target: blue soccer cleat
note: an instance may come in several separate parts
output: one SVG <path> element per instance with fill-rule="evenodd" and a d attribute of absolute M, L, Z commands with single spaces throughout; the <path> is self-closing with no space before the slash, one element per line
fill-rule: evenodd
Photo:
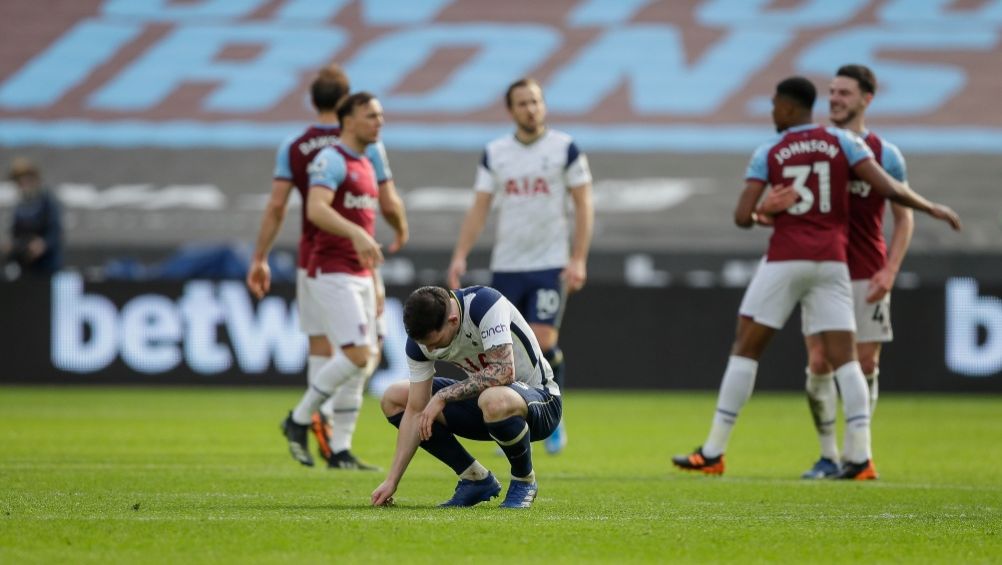
<path fill-rule="evenodd" d="M 462 479 L 458 482 L 453 496 L 447 501 L 439 505 L 441 507 L 471 507 L 481 502 L 487 501 L 498 496 L 501 490 L 501 485 L 494 475 L 489 472 L 487 478 L 477 481 Z"/>
<path fill-rule="evenodd" d="M 551 435 L 544 440 L 544 446 L 547 452 L 552 455 L 560 453 L 567 446 L 567 435 L 562 421 L 561 421 Z"/>
<path fill-rule="evenodd" d="M 822 456 L 812 467 L 801 475 L 801 479 L 810 479 L 814 480 L 835 478 L 841 472 L 841 468 L 839 464 L 832 460 Z"/>
<path fill-rule="evenodd" d="M 538 492 L 538 486 L 536 482 L 529 482 L 516 480 L 512 480 L 504 500 L 499 507 L 504 508 L 530 508 Z"/>

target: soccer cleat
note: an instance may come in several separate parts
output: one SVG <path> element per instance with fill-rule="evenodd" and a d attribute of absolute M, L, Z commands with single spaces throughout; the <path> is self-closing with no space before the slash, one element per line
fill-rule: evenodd
<path fill-rule="evenodd" d="M 567 446 L 567 435 L 562 421 L 561 421 L 551 435 L 544 440 L 544 446 L 547 452 L 552 455 L 558 454 Z"/>
<path fill-rule="evenodd" d="M 847 462 L 842 465 L 842 471 L 834 478 L 846 480 L 875 480 L 879 477 L 871 458 L 861 463 L 855 463 Z"/>
<path fill-rule="evenodd" d="M 510 484 L 504 500 L 500 505 L 501 508 L 530 508 L 532 503 L 536 497 L 538 492 L 538 486 L 536 482 L 529 482 L 516 480 L 512 480 Z"/>
<path fill-rule="evenodd" d="M 311 425 L 311 430 L 317 442 L 318 448 L 318 453 L 323 460 L 330 462 L 332 451 L 330 446 L 333 433 L 332 427 L 327 422 L 323 415 L 319 412 L 314 412 L 312 416 Z"/>
<path fill-rule="evenodd" d="M 332 454 L 327 461 L 329 469 L 342 469 L 366 471 L 381 471 L 380 467 L 363 462 L 348 450 L 344 450 Z"/>
<path fill-rule="evenodd" d="M 724 454 L 711 458 L 703 455 L 701 446 L 695 449 L 693 453 L 686 455 L 679 455 L 672 457 L 672 461 L 675 466 L 683 470 L 692 471 L 698 471 L 706 474 L 715 475 L 722 475 L 724 472 Z"/>
<path fill-rule="evenodd" d="M 295 423 L 292 419 L 292 414 L 291 410 L 285 420 L 281 423 L 280 428 L 288 443 L 290 454 L 294 460 L 305 466 L 311 467 L 314 466 L 314 461 L 309 453 L 307 441 L 307 432 L 308 426 Z"/>
<path fill-rule="evenodd" d="M 477 481 L 462 479 L 458 482 L 453 496 L 447 501 L 439 505 L 441 507 L 470 507 L 482 502 L 487 501 L 498 496 L 501 490 L 501 485 L 494 475 L 489 472 L 487 478 Z"/>
<path fill-rule="evenodd" d="M 801 475 L 801 479 L 829 479 L 837 477 L 841 471 L 841 467 L 837 462 L 825 457 L 821 457 L 812 467 Z"/>

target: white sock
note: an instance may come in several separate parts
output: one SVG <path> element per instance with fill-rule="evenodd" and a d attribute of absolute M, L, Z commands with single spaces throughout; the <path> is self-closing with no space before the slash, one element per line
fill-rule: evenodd
<path fill-rule="evenodd" d="M 749 358 L 731 355 L 729 359 L 720 388 L 718 396 L 717 407 L 709 435 L 702 447 L 702 452 L 704 456 L 712 458 L 721 455 L 726 449 L 730 434 L 736 422 L 737 417 L 741 409 L 749 399 L 753 389 L 758 365 L 757 361 Z"/>
<path fill-rule="evenodd" d="M 312 418 L 312 414 L 318 409 L 321 404 L 331 396 L 331 393 L 319 388 L 314 384 L 310 384 L 300 401 L 294 409 L 292 415 L 293 422 L 302 425 L 310 425 Z"/>
<path fill-rule="evenodd" d="M 533 470 L 528 477 L 516 477 L 512 474 L 512 480 L 531 483 L 535 482 L 535 474 Z"/>
<path fill-rule="evenodd" d="M 330 356 L 309 355 L 307 362 L 307 371 L 308 383 L 313 383 L 320 368 L 325 364 L 330 361 Z"/>
<path fill-rule="evenodd" d="M 333 420 L 334 404 L 334 396 L 332 396 L 320 406 L 319 411 L 326 423 L 330 424 Z"/>
<path fill-rule="evenodd" d="M 327 389 L 323 387 L 314 388 L 314 386 L 317 381 L 317 374 L 322 366 L 330 360 L 330 357 L 323 356 L 309 355 L 307 363 L 307 368 L 308 388 L 304 395 L 293 411 L 292 420 L 296 423 L 303 425 L 310 424 L 313 413 L 317 408 L 321 404 L 331 396 L 331 389 Z"/>
<path fill-rule="evenodd" d="M 463 479 L 477 481 L 487 478 L 489 471 L 481 464 L 475 460 L 464 472 L 460 474 L 460 478 Z"/>
<path fill-rule="evenodd" d="M 330 396 L 344 383 L 362 370 L 351 362 L 345 354 L 338 354 L 329 360 L 318 369 L 305 395 L 293 412 L 293 421 L 302 424 L 307 424 L 311 422 L 312 415 L 321 405 Z"/>
<path fill-rule="evenodd" d="M 843 401 L 843 408 L 845 419 L 845 439 L 843 452 L 844 460 L 853 463 L 861 463 L 871 458 L 869 411 L 869 401 L 865 379 L 858 361 L 852 361 L 836 369 L 835 375 Z"/>
<path fill-rule="evenodd" d="M 870 408 L 870 415 L 872 420 L 876 407 L 879 394 L 879 383 L 878 385 L 879 368 L 875 368 L 872 373 L 865 376 L 869 390 Z"/>
<path fill-rule="evenodd" d="M 363 393 L 366 380 L 366 374 L 360 371 L 358 374 L 338 388 L 331 400 L 332 415 L 331 419 L 332 431 L 331 449 L 334 454 L 351 448 L 353 435 L 359 415 L 363 400 Z"/>
<path fill-rule="evenodd" d="M 815 374 L 808 369 L 805 387 L 809 406 L 814 422 L 821 450 L 821 456 L 837 462 L 839 459 L 836 432 L 837 406 L 838 393 L 836 387 L 833 373 Z"/>

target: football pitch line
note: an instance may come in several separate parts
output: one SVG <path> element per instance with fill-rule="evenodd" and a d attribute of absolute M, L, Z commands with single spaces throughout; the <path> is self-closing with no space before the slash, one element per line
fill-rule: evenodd
<path fill-rule="evenodd" d="M 846 488 L 860 488 L 906 490 L 976 492 L 1002 493 L 1002 485 L 934 483 L 918 482 L 900 482 L 887 478 L 863 483 L 848 481 L 810 481 L 792 478 L 742 477 L 702 477 L 684 474 L 666 466 L 665 475 L 639 476 L 619 476 L 605 475 L 600 477 L 567 473 L 550 473 L 544 479 L 548 481 L 577 481 L 598 484 L 605 482 L 622 483 L 660 483 L 675 481 L 705 481 L 706 485 L 723 484 L 742 484 L 785 485 L 796 488 L 814 488 L 820 485 L 842 485 Z M 130 470 L 221 471 L 229 475 L 243 475 L 250 477 L 285 476 L 287 471 L 279 467 L 243 472 L 235 471 L 232 465 L 223 463 L 215 464 L 123 463 L 70 463 L 58 464 L 60 471 L 89 471 Z M 0 471 L 44 471 L 53 469 L 53 464 L 30 462 L 0 462 Z M 253 495 L 238 495 L 222 493 L 199 493 L 202 497 L 252 497 Z M 376 473 L 371 475 L 374 487 L 384 475 Z M 138 496 L 164 496 L 164 493 L 134 493 Z M 331 475 L 345 471 L 333 471 Z M 332 476 L 331 480 L 336 481 L 337 477 Z M 355 478 L 359 476 L 349 471 Z"/>

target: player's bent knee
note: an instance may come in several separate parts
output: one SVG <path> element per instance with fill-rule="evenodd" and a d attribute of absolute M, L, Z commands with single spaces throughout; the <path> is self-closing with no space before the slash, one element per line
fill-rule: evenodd
<path fill-rule="evenodd" d="M 387 417 L 392 416 L 404 410 L 408 401 L 409 383 L 405 382 L 398 382 L 390 385 L 385 391 L 380 401 L 380 405 L 383 412 Z"/>
<path fill-rule="evenodd" d="M 345 355 L 356 367 L 365 368 L 370 361 L 372 354 L 372 350 L 367 346 L 353 346 L 342 349 Z"/>
<path fill-rule="evenodd" d="M 819 358 L 812 357 L 809 359 L 808 368 L 811 373 L 817 375 L 822 375 L 830 373 L 833 370 L 831 366 L 823 356 Z"/>
<path fill-rule="evenodd" d="M 478 399 L 478 405 L 486 421 L 496 421 L 517 414 L 517 406 L 509 396 L 519 396 L 506 387 L 491 387 L 481 393 Z"/>
<path fill-rule="evenodd" d="M 861 358 L 860 361 L 861 368 L 865 376 L 866 375 L 871 375 L 880 367 L 876 360 L 872 359 Z"/>

